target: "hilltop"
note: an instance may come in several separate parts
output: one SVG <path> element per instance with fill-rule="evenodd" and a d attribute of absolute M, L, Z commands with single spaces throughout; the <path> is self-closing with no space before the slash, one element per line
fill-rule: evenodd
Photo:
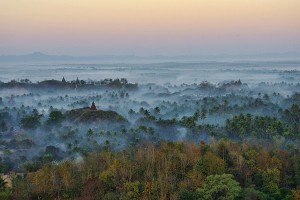
<path fill-rule="evenodd" d="M 76 122 L 89 122 L 106 121 L 120 123 L 124 123 L 128 121 L 122 116 L 117 113 L 118 112 L 113 111 L 97 110 L 93 110 L 89 107 L 84 107 L 86 108 L 75 109 L 68 111 L 65 114 L 66 119 Z"/>

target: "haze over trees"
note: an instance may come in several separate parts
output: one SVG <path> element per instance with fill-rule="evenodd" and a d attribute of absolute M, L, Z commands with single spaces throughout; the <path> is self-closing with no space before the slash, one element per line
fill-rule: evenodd
<path fill-rule="evenodd" d="M 7 179 L 0 179 L 0 197 L 6 199 L 227 199 L 300 199 L 300 156 L 299 151 L 300 129 L 300 85 L 295 83 L 265 83 L 247 84 L 239 80 L 227 81 L 216 84 L 205 82 L 190 84 L 134 84 L 125 79 L 83 80 L 79 78 L 72 81 L 65 77 L 59 80 L 46 80 L 38 82 L 27 80 L 14 80 L 0 83 L 1 98 L 0 103 L 0 171 Z"/>

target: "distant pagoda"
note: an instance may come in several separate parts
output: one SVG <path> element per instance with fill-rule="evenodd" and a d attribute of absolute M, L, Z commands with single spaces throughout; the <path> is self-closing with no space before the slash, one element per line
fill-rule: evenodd
<path fill-rule="evenodd" d="M 76 84 L 80 84 L 80 82 L 77 76 Z"/>
<path fill-rule="evenodd" d="M 93 100 L 91 107 L 90 106 L 91 110 L 97 110 L 96 106 Z"/>
<path fill-rule="evenodd" d="M 66 83 L 66 81 L 64 77 L 62 79 L 63 84 L 64 83 Z"/>

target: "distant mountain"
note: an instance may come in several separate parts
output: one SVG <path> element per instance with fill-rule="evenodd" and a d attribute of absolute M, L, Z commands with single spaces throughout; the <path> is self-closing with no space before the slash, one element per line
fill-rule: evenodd
<path fill-rule="evenodd" d="M 33 52 L 35 53 L 24 55 L 8 55 L 0 56 L 0 61 L 37 61 L 50 60 L 55 59 L 62 58 L 61 56 L 57 56 L 47 55 L 40 52 Z"/>
<path fill-rule="evenodd" d="M 294 59 L 299 60 L 300 58 L 300 53 L 296 52 L 266 52 L 268 53 L 252 54 L 235 54 L 237 55 L 231 54 L 221 54 L 216 56 L 216 57 L 221 58 L 238 59 Z"/>
<path fill-rule="evenodd" d="M 91 56 L 78 56 L 58 55 L 49 55 L 39 52 L 33 52 L 35 53 L 24 55 L 6 55 L 0 56 L 0 62 L 3 61 L 11 62 L 26 61 L 72 61 L 91 60 L 102 60 L 125 59 L 125 60 L 130 59 L 137 59 L 137 57 L 135 56 L 115 56 L 111 55 Z"/>
<path fill-rule="evenodd" d="M 147 60 L 176 61 L 184 60 L 182 61 L 201 61 L 201 60 L 205 61 L 209 60 L 211 61 L 226 60 L 300 60 L 300 54 L 297 52 L 271 53 L 235 55 L 233 54 L 221 54 L 217 55 L 197 56 L 188 55 L 170 56 L 159 55 L 153 56 L 147 56 L 141 57 L 143 56 L 127 55 L 107 55 L 85 56 L 79 56 L 57 55 L 49 55 L 39 52 L 35 52 L 30 54 L 24 55 L 4 55 L 0 56 L 0 62 L 14 62 L 39 61 L 37 62 L 46 61 L 127 61 L 134 60 L 132 61 Z"/>

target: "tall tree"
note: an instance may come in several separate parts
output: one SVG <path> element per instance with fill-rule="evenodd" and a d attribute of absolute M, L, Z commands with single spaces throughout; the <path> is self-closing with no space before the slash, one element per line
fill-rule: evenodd
<path fill-rule="evenodd" d="M 238 182 L 234 180 L 234 179 L 233 175 L 229 174 L 224 174 L 220 175 L 211 175 L 207 177 L 203 186 L 197 190 L 199 197 L 200 200 L 234 200 L 240 194 L 241 190 L 241 188 Z"/>

